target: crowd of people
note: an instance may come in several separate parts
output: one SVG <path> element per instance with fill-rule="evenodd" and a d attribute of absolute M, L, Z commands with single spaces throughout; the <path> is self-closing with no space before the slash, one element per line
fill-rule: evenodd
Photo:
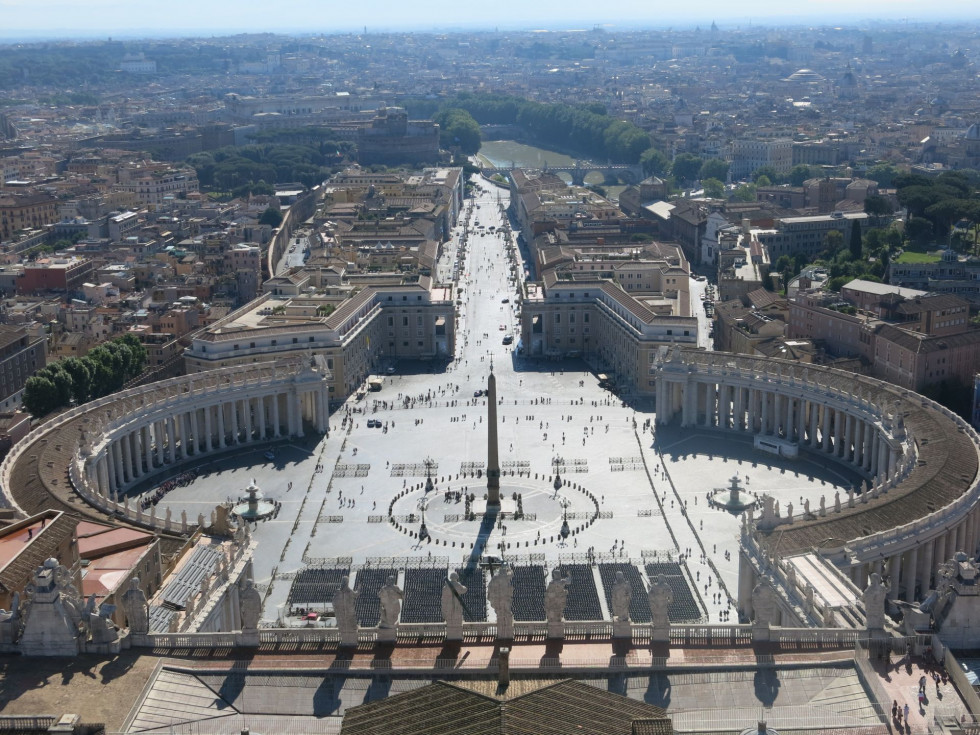
<path fill-rule="evenodd" d="M 152 506 L 156 506 L 165 496 L 173 490 L 179 487 L 184 487 L 190 484 L 198 477 L 199 473 L 198 469 L 192 469 L 181 473 L 176 477 L 166 481 L 154 490 L 141 498 L 140 505 L 142 510 L 147 510 Z"/>

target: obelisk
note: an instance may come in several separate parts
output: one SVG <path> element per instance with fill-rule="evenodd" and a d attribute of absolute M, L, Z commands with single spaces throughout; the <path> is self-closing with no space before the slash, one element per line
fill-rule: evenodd
<path fill-rule="evenodd" d="M 489 376 L 487 393 L 488 399 L 488 452 L 487 475 L 488 483 L 487 508 L 500 508 L 500 473 L 498 453 L 496 381 L 491 366 L 491 371 Z"/>

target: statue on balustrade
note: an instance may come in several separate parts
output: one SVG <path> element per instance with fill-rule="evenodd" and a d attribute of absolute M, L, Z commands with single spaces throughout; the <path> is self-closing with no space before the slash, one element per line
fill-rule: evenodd
<path fill-rule="evenodd" d="M 385 585 L 379 591 L 379 596 L 381 611 L 379 627 L 384 628 L 394 628 L 398 621 L 401 609 L 402 600 L 404 596 L 402 590 L 396 586 L 396 578 L 393 576 L 389 576 Z"/>
<path fill-rule="evenodd" d="M 361 593 L 360 589 L 351 590 L 349 586 L 349 578 L 345 575 L 338 590 L 334 595 L 332 603 L 337 627 L 341 635 L 341 640 L 344 645 L 357 644 L 357 630 L 358 624 L 356 610 L 356 602 Z"/>
<path fill-rule="evenodd" d="M 630 622 L 630 606 L 632 595 L 632 588 L 630 584 L 626 579 L 622 571 L 617 571 L 615 579 L 612 588 L 612 601 L 611 610 L 614 621 L 623 622 Z"/>
<path fill-rule="evenodd" d="M 667 582 L 666 577 L 661 574 L 652 582 L 648 594 L 648 598 L 651 611 L 651 623 L 656 628 L 662 628 L 669 627 L 669 608 L 674 600 L 673 590 Z"/>
<path fill-rule="evenodd" d="M 768 580 L 762 579 L 755 587 L 752 592 L 752 602 L 754 613 L 754 623 L 759 626 L 768 626 L 776 624 L 776 618 L 778 611 L 778 604 L 774 590 Z"/>
<path fill-rule="evenodd" d="M 461 638 L 464 607 L 462 596 L 467 592 L 467 588 L 460 582 L 457 572 L 452 572 L 450 576 L 444 583 L 441 601 L 442 614 L 447 626 L 447 639 Z"/>
<path fill-rule="evenodd" d="M 487 596 L 494 610 L 497 624 L 497 637 L 503 639 L 513 639 L 513 615 L 512 606 L 514 591 L 512 582 L 513 571 L 509 565 L 503 565 L 488 583 Z"/>
<path fill-rule="evenodd" d="M 545 595 L 545 608 L 547 621 L 550 623 L 561 623 L 562 621 L 568 595 L 568 587 L 571 581 L 570 577 L 560 578 L 560 570 L 556 568 L 552 572 L 552 580 L 547 587 Z"/>
<path fill-rule="evenodd" d="M 879 573 L 875 572 L 870 575 L 868 587 L 864 591 L 863 595 L 866 617 L 866 628 L 870 630 L 882 630 L 885 626 L 885 599 L 890 588 L 882 579 Z"/>
<path fill-rule="evenodd" d="M 256 630 L 261 616 L 262 604 L 261 596 L 259 592 L 255 587 L 253 579 L 248 579 L 240 593 L 241 631 L 247 631 Z"/>
<path fill-rule="evenodd" d="M 146 634 L 148 630 L 148 605 L 146 596 L 140 586 L 140 581 L 138 577 L 131 577 L 130 582 L 130 587 L 122 597 L 122 604 L 130 631 L 135 634 Z"/>

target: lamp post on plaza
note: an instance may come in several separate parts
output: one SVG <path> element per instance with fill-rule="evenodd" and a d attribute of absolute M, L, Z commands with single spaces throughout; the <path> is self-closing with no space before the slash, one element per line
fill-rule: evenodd
<path fill-rule="evenodd" d="M 567 517 L 567 509 L 570 502 L 567 498 L 564 498 L 560 501 L 563 508 L 563 522 L 559 534 L 562 539 L 561 545 L 564 546 L 566 542 L 567 538 L 570 534 L 570 529 Z"/>
<path fill-rule="evenodd" d="M 420 545 L 428 539 L 429 539 L 429 532 L 428 532 L 425 520 L 425 512 L 427 504 L 427 499 L 423 498 L 420 502 L 421 518 L 421 524 L 419 530 L 419 543 Z"/>
<path fill-rule="evenodd" d="M 428 457 L 423 461 L 426 469 L 426 478 L 425 491 L 426 493 L 431 492 L 434 488 L 434 484 L 432 478 L 432 471 L 435 461 L 430 457 Z"/>

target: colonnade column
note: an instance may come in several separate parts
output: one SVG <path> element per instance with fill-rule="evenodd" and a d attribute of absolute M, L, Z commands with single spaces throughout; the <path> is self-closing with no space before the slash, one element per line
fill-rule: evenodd
<path fill-rule="evenodd" d="M 133 466 L 131 454 L 131 447 L 129 439 L 129 434 L 125 434 L 117 440 L 117 444 L 121 457 L 124 474 L 123 473 L 124 483 L 128 483 L 134 479 Z"/>
<path fill-rule="evenodd" d="M 125 484 L 125 476 L 123 466 L 123 462 L 118 442 L 114 441 L 110 446 L 113 459 L 113 463 L 116 481 L 116 488 L 122 488 Z"/>
<path fill-rule="evenodd" d="M 212 414 L 214 410 L 214 406 L 209 406 L 204 409 L 204 418 L 205 432 L 204 436 L 205 444 L 205 451 L 210 453 L 213 449 L 213 439 L 212 435 L 213 431 L 212 422 Z"/>
<path fill-rule="evenodd" d="M 822 450 L 826 453 L 830 452 L 831 413 L 830 407 L 825 404 L 821 406 L 821 415 L 822 423 L 821 427 L 822 443 Z"/>
<path fill-rule="evenodd" d="M 272 397 L 272 410 L 273 432 L 273 437 L 278 439 L 281 435 L 279 409 L 279 402 L 280 394 L 274 394 Z M 658 402 L 658 418 L 659 416 L 660 405 Z M 662 382 L 658 381 L 658 390 Z"/>
<path fill-rule="evenodd" d="M 240 440 L 239 433 L 238 408 L 238 401 L 233 399 L 229 404 L 231 423 L 231 438 L 232 444 L 238 444 Z"/>
<path fill-rule="evenodd" d="M 328 418 L 327 399 L 324 390 L 320 389 L 315 392 L 317 416 L 316 426 L 319 433 L 326 433 L 328 426 Z"/>
<path fill-rule="evenodd" d="M 148 424 L 143 427 L 142 431 L 144 432 L 144 452 L 148 471 L 152 471 L 154 467 L 153 454 L 153 424 Z"/>
<path fill-rule="evenodd" d="M 257 400 L 258 408 L 259 430 L 260 438 L 265 439 L 267 435 L 267 423 L 266 410 L 267 396 L 260 396 Z"/>
<path fill-rule="evenodd" d="M 907 554 L 905 566 L 906 601 L 911 604 L 915 599 L 916 585 L 918 578 L 918 547 L 913 547 Z"/>
<path fill-rule="evenodd" d="M 103 494 L 107 497 L 111 497 L 115 501 L 115 496 L 113 484 L 110 479 L 109 473 L 107 467 L 107 459 L 105 455 L 101 455 L 96 462 L 97 481 L 102 490 Z"/>
<path fill-rule="evenodd" d="M 189 433 L 188 426 L 188 418 L 186 413 L 180 413 L 177 417 L 180 449 L 180 455 L 181 459 L 186 459 L 188 456 L 189 444 L 188 437 Z"/>
<path fill-rule="evenodd" d="M 176 448 L 176 438 L 175 421 L 174 417 L 168 417 L 166 420 L 167 437 L 168 441 L 167 450 L 167 461 L 171 463 L 175 462 L 177 457 Z"/>
<path fill-rule="evenodd" d="M 218 444 L 219 448 L 224 449 L 226 446 L 226 434 L 224 418 L 225 407 L 223 403 L 219 403 L 215 408 L 216 409 L 218 430 Z"/>
<path fill-rule="evenodd" d="M 923 597 L 932 587 L 932 580 L 934 557 L 936 543 L 935 539 L 928 541 L 924 546 L 923 563 L 922 567 L 920 588 L 921 586 Z"/>
<path fill-rule="evenodd" d="M 302 396 L 298 391 L 293 394 L 294 407 L 296 422 L 296 436 L 302 439 L 305 435 L 303 429 L 303 415 Z"/>
<path fill-rule="evenodd" d="M 198 409 L 196 408 L 190 411 L 192 439 L 192 447 L 195 455 L 201 452 L 202 444 L 200 437 L 198 415 Z"/>

